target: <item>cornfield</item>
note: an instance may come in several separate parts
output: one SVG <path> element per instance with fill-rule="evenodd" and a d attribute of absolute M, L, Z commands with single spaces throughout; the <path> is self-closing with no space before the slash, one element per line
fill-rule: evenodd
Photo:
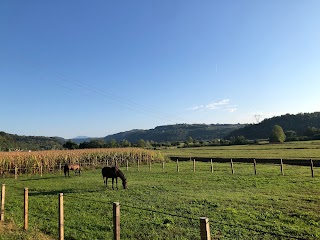
<path fill-rule="evenodd" d="M 146 164 L 152 162 L 160 162 L 164 161 L 164 157 L 161 153 L 156 151 L 137 148 L 109 148 L 107 149 L 91 149 L 69 150 L 54 150 L 46 151 L 24 152 L 0 152 L 0 174 L 2 175 L 6 173 L 16 173 L 21 174 L 25 173 L 34 174 L 41 171 L 46 172 L 50 172 L 59 169 L 66 163 L 73 164 L 77 163 L 84 167 L 93 167 L 105 165 L 114 165 L 123 166 L 127 164 L 133 165 L 140 164 Z"/>

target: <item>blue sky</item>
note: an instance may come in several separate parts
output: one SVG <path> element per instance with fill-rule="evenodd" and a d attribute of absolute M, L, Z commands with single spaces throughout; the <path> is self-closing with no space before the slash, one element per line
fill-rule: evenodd
<path fill-rule="evenodd" d="M 54 1 L 32 0 L 1 0 L 0 8 L 0 131 L 21 135 L 75 137 L 80 135 L 98 137 L 133 129 L 149 129 L 157 126 L 180 123 L 254 123 L 256 115 L 260 115 L 260 120 L 278 115 L 320 111 L 320 14 L 320 1 L 276 0 L 260 1 L 234 0 L 220 1 L 162 0 L 146 1 L 58 0 Z"/>

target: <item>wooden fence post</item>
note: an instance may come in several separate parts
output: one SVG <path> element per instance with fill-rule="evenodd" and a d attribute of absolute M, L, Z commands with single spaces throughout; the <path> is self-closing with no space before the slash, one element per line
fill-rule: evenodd
<path fill-rule="evenodd" d="M 17 176 L 18 170 L 17 166 L 15 166 L 15 179 L 17 179 Z"/>
<path fill-rule="evenodd" d="M 257 174 L 256 163 L 256 159 L 253 160 L 254 167 L 254 171 L 255 175 Z"/>
<path fill-rule="evenodd" d="M 313 178 L 314 176 L 314 167 L 312 159 L 310 159 L 311 175 Z"/>
<path fill-rule="evenodd" d="M 114 202 L 113 205 L 113 217 L 114 233 L 114 240 L 120 240 L 120 203 L 118 202 Z"/>
<path fill-rule="evenodd" d="M 61 169 L 62 169 L 61 165 L 61 161 L 59 164 L 59 172 L 61 175 Z"/>
<path fill-rule="evenodd" d="M 164 171 L 164 162 L 162 162 L 162 171 Z"/>
<path fill-rule="evenodd" d="M 63 193 L 60 193 L 59 196 L 59 240 L 64 240 L 64 214 L 63 197 Z"/>
<path fill-rule="evenodd" d="M 128 160 L 126 160 L 126 169 L 128 172 L 129 165 Z"/>
<path fill-rule="evenodd" d="M 234 173 L 233 160 L 231 159 L 230 163 L 231 165 L 231 171 L 233 175 Z"/>
<path fill-rule="evenodd" d="M 177 172 L 179 172 L 179 162 L 177 158 Z"/>
<path fill-rule="evenodd" d="M 213 173 L 213 163 L 211 158 L 211 173 Z"/>
<path fill-rule="evenodd" d="M 137 160 L 137 169 L 139 173 L 139 157 Z"/>
<path fill-rule="evenodd" d="M 281 166 L 281 173 L 283 177 L 284 175 L 284 171 L 283 160 L 282 159 L 280 160 Z"/>
<path fill-rule="evenodd" d="M 28 228 L 28 188 L 24 188 L 24 230 L 27 230 Z"/>
<path fill-rule="evenodd" d="M 209 223 L 209 219 L 205 217 L 201 217 L 200 220 L 200 239 L 203 240 L 211 240 L 210 229 Z"/>
<path fill-rule="evenodd" d="M 40 169 L 40 175 L 42 178 L 43 172 L 43 164 L 41 162 Z"/>
<path fill-rule="evenodd" d="M 5 184 L 2 184 L 1 199 L 1 213 L 0 220 L 3 221 L 4 221 L 4 216 L 5 200 Z"/>
<path fill-rule="evenodd" d="M 149 171 L 151 171 L 151 159 L 149 162 Z"/>
<path fill-rule="evenodd" d="M 193 172 L 197 171 L 196 170 L 196 163 L 194 158 L 193 160 Z"/>

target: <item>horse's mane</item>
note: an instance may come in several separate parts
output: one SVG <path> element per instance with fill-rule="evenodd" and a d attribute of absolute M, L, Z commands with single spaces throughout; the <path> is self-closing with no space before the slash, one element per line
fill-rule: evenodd
<path fill-rule="evenodd" d="M 121 179 L 125 181 L 126 179 L 124 175 L 121 170 L 117 167 L 115 167 L 116 171 Z"/>

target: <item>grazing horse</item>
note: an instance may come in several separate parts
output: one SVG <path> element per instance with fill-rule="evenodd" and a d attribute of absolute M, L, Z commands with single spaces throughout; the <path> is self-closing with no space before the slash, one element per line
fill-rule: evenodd
<path fill-rule="evenodd" d="M 106 185 L 107 187 L 107 182 L 108 178 L 112 178 L 112 189 L 114 189 L 114 179 L 116 179 L 116 188 L 118 189 L 117 179 L 119 176 L 122 181 L 123 188 L 126 189 L 127 187 L 127 181 L 124 175 L 121 170 L 117 167 L 104 167 L 102 170 L 102 174 L 104 182 Z"/>
<path fill-rule="evenodd" d="M 78 172 L 79 177 L 81 173 L 81 168 L 79 164 L 70 164 L 66 163 L 64 167 L 64 173 L 66 178 L 67 173 L 69 177 L 69 170 L 74 170 L 76 176 Z"/>

